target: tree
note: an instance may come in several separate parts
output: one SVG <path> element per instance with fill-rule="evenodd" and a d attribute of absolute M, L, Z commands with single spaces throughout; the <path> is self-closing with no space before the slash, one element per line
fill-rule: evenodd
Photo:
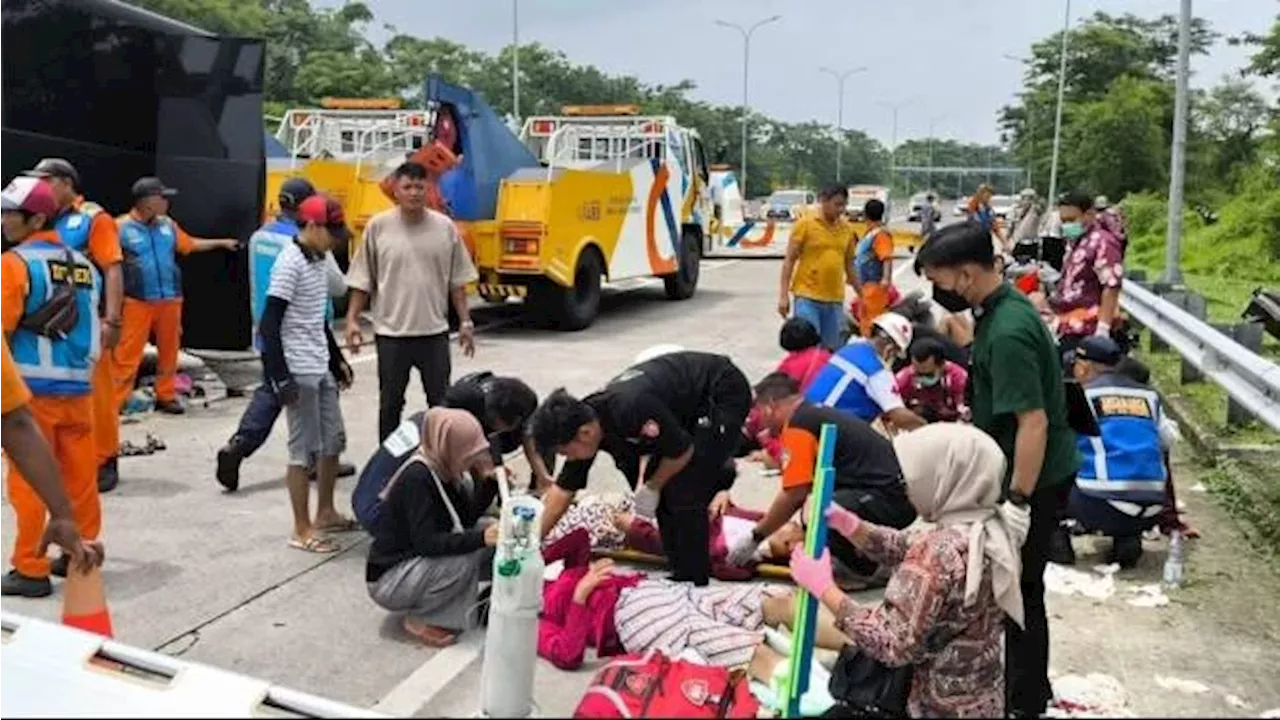
<path fill-rule="evenodd" d="M 1063 171 L 1064 187 L 1074 186 L 1113 197 L 1122 197 L 1129 192 L 1159 188 L 1167 183 L 1169 148 L 1164 127 L 1165 109 L 1173 102 L 1167 83 L 1156 80 L 1124 76 L 1111 83 L 1106 94 L 1097 100 L 1082 104 L 1075 109 L 1073 119 L 1064 138 Z"/>

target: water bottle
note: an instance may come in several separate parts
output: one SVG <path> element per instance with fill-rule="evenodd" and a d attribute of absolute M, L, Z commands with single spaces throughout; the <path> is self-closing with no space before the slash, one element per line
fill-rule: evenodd
<path fill-rule="evenodd" d="M 1182 584 L 1184 572 L 1184 545 L 1182 531 L 1173 529 L 1170 536 L 1168 555 L 1163 570 L 1163 583 L 1166 588 L 1177 588 Z"/>

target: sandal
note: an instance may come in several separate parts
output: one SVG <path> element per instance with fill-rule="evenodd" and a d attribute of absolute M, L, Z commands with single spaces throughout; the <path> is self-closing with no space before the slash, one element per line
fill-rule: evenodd
<path fill-rule="evenodd" d="M 312 553 L 319 554 L 330 554 L 340 551 L 342 546 L 331 540 L 313 535 L 304 540 L 295 537 L 291 537 L 288 543 L 290 547 Z"/>
<path fill-rule="evenodd" d="M 406 616 L 402 621 L 402 627 L 407 633 L 427 646 L 438 648 L 443 648 L 453 645 L 457 638 L 456 634 L 435 626 L 420 624 Z"/>
<path fill-rule="evenodd" d="M 346 517 L 339 515 L 339 521 L 322 525 L 318 524 L 314 525 L 314 529 L 318 532 L 325 533 L 337 533 L 352 532 L 361 529 L 360 525 L 355 519 Z"/>

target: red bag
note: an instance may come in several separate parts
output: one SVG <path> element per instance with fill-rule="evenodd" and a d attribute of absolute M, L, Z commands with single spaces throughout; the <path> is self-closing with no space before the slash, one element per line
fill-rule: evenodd
<path fill-rule="evenodd" d="M 731 672 L 725 668 L 702 665 L 668 658 L 660 652 L 653 650 L 642 656 L 629 655 L 614 659 L 598 672 L 577 706 L 573 718 L 756 718 L 760 707 L 749 688 L 749 680 L 743 671 Z"/>

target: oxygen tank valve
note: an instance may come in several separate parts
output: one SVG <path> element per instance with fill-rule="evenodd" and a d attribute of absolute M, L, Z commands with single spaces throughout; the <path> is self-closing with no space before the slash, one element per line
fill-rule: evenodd
<path fill-rule="evenodd" d="M 519 718 L 530 717 L 534 711 L 533 686 L 537 647 L 537 622 L 541 611 L 544 568 L 541 550 L 541 519 L 543 507 L 541 501 L 530 495 L 510 495 L 505 481 L 500 484 L 502 503 L 499 519 L 499 536 L 494 559 L 493 576 L 482 678 L 481 714 L 486 717 Z"/>

